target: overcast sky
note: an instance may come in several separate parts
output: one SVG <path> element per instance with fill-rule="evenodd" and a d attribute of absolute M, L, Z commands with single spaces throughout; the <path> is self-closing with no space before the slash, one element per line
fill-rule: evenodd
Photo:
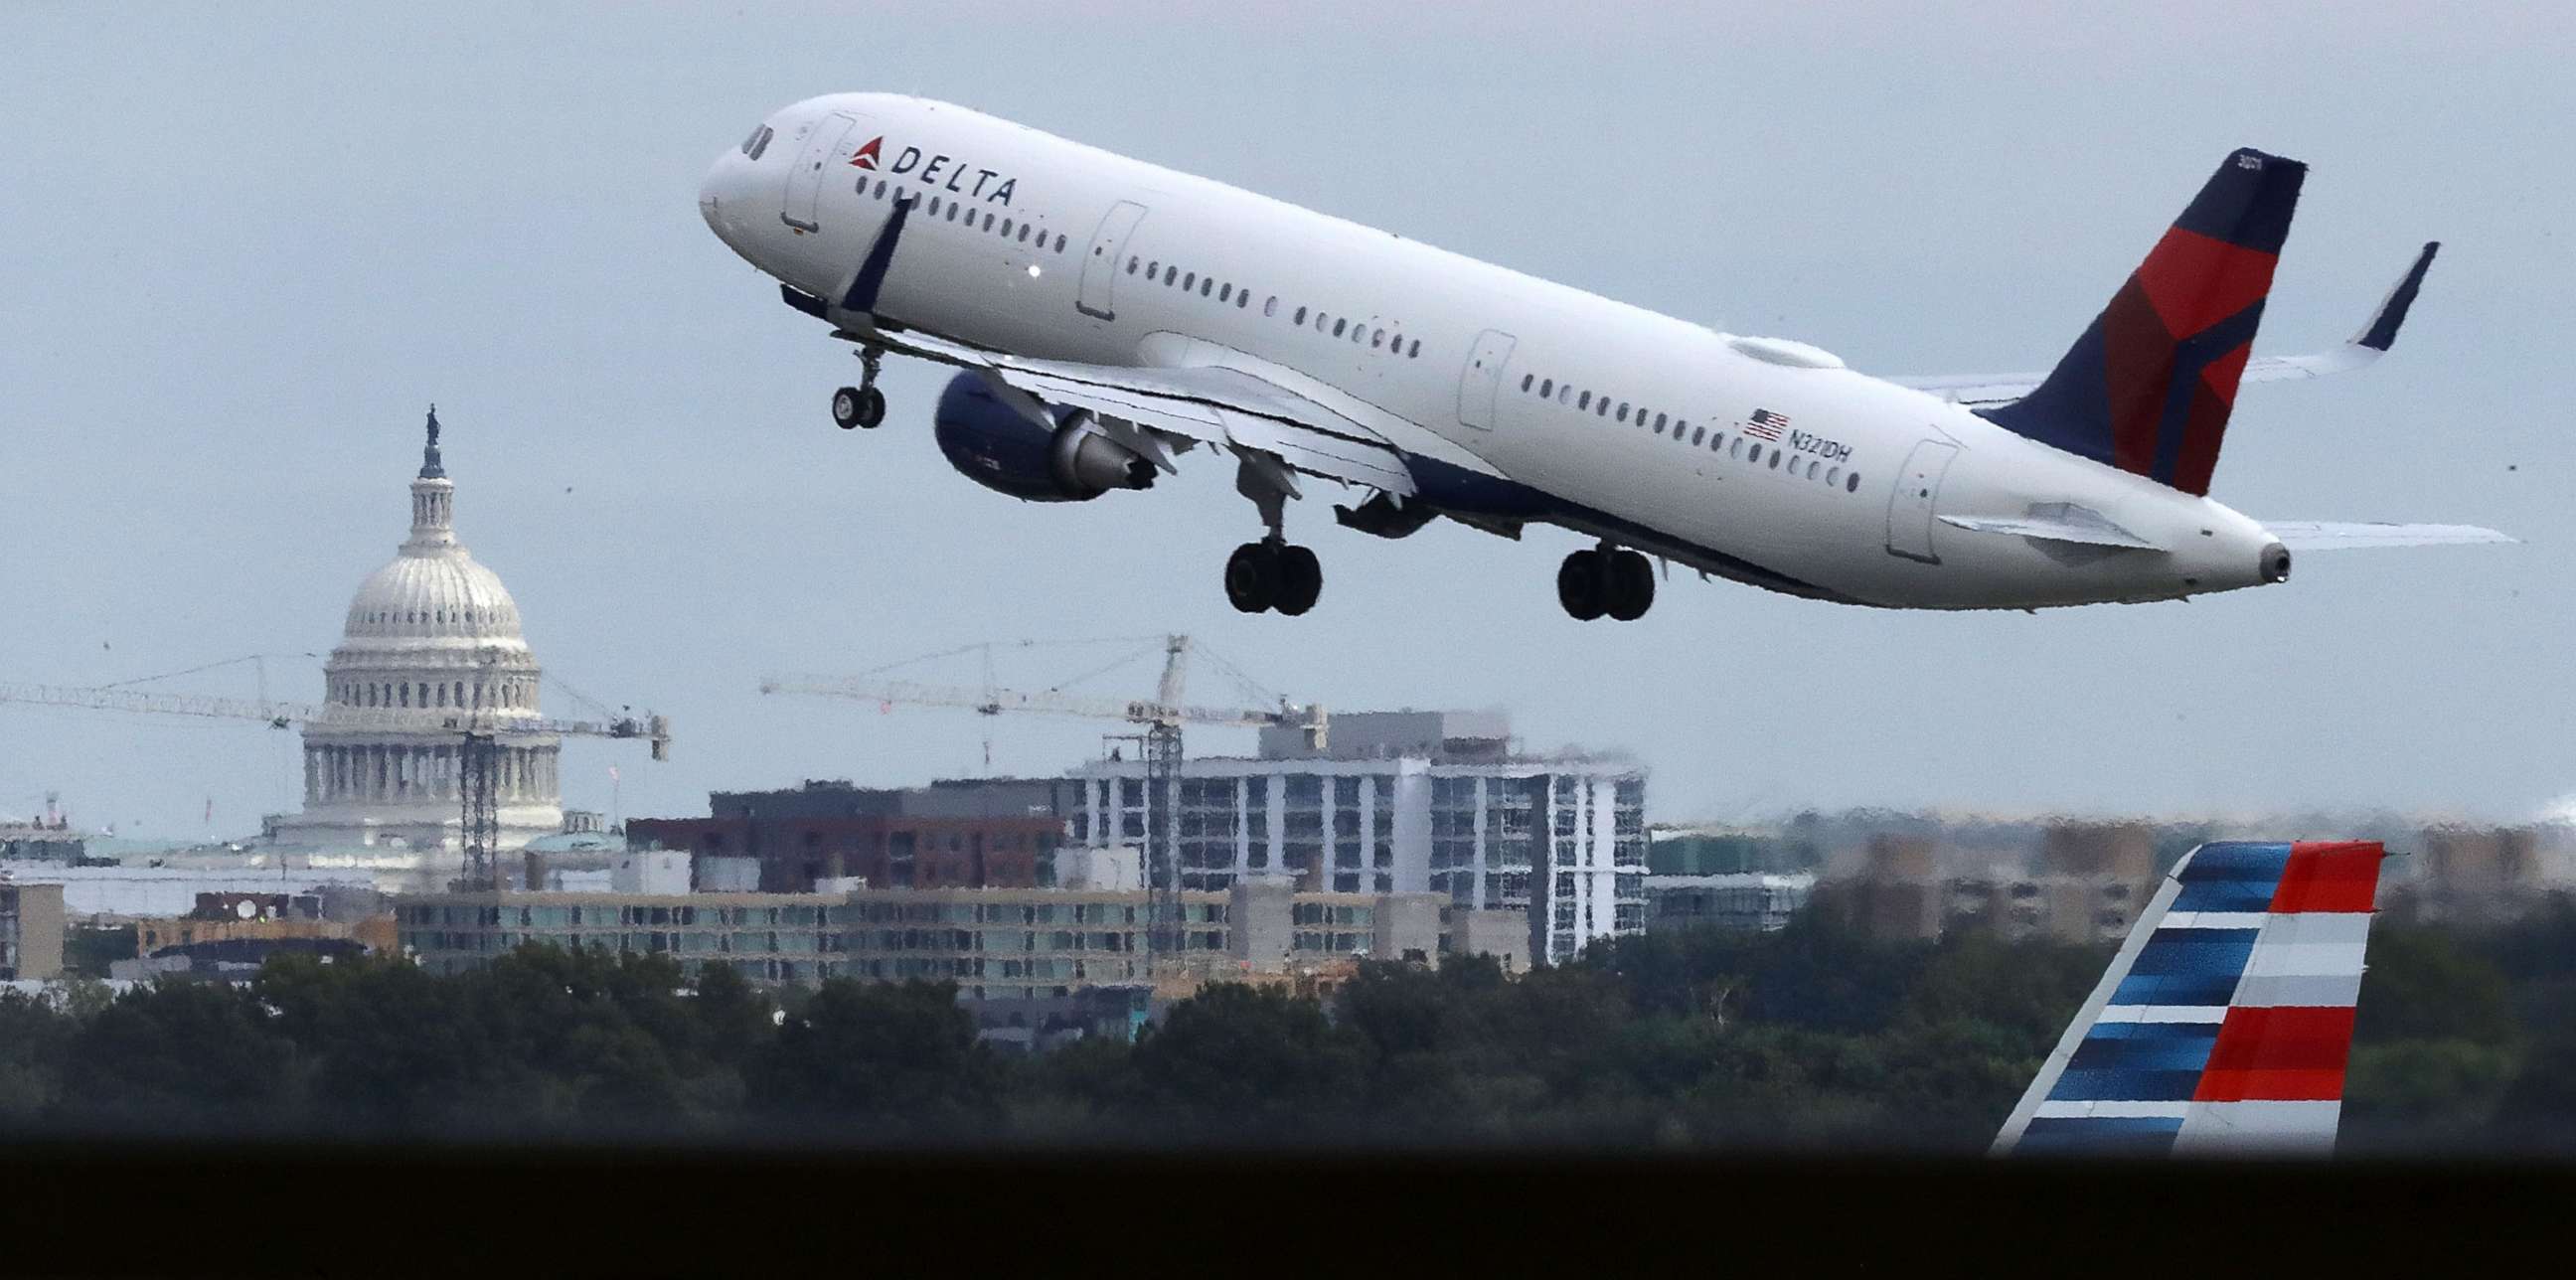
<path fill-rule="evenodd" d="M 0 678 L 93 684 L 263 653 L 272 692 L 315 699 L 352 590 L 402 539 L 424 405 L 440 404 L 461 539 L 511 586 L 545 669 L 590 694 L 671 714 L 680 740 L 662 767 L 620 743 L 566 747 L 566 804 L 605 809 L 615 762 L 628 815 L 701 813 L 705 791 L 837 776 L 893 784 L 977 771 L 988 727 L 999 771 L 1051 772 L 1098 748 L 1098 726 L 762 699 L 766 670 L 856 670 L 977 640 L 1189 631 L 1274 689 L 1335 707 L 1504 706 L 1530 746 L 1628 747 L 1652 767 L 1651 817 L 1676 821 L 1855 803 L 2135 813 L 2349 804 L 2524 817 L 2576 787 L 2569 547 L 2576 524 L 2568 349 L 2576 318 L 2566 146 L 2576 28 L 2560 7 L 2151 5 L 2078 20 L 2036 3 L 1894 18 L 1878 7 L 1324 4 L 781 6 L 112 6 L 15 2 L 0 7 L 0 285 Z M 1443 522 L 1392 544 L 1337 528 L 1317 500 L 1289 513 L 1328 571 L 1323 602 L 1304 619 L 1234 614 L 1218 586 L 1223 556 L 1259 527 L 1222 466 L 1085 505 L 1022 506 L 952 474 L 928 438 L 939 369 L 890 360 L 888 430 L 836 432 L 825 402 L 856 364 L 705 230 L 692 199 L 710 160 L 780 104 L 852 88 L 930 94 L 1714 326 L 1818 342 L 1867 371 L 2039 369 L 2054 361 L 2229 148 L 2251 144 L 2313 165 L 2258 348 L 2309 350 L 2347 337 L 2425 238 L 2446 246 L 2393 357 L 2363 375 L 2242 395 L 2213 495 L 2257 517 L 2474 521 L 2518 533 L 2527 546 L 2309 554 L 2292 584 L 2179 603 L 2008 614 L 1890 614 L 1676 580 L 1641 624 L 1574 624 L 1555 605 L 1552 574 L 1575 535 L 1535 529 L 1518 545 Z M 301 784 L 290 737 L 253 727 L 0 705 L 0 812 L 30 812 L 58 787 L 80 822 L 149 835 L 243 834 Z M 1047 683 L 1082 667 L 1082 653 L 1007 659 L 1004 678 Z M 241 664 L 153 687 L 248 695 L 255 674 Z M 1246 751 L 1250 734 L 1201 731 L 1193 751 Z M 1100 692 L 1143 693 L 1154 672 L 1138 666 Z"/>

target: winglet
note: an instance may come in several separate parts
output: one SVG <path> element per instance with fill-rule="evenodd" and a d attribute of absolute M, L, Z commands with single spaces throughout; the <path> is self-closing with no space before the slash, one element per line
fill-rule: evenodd
<path fill-rule="evenodd" d="M 2406 274 L 2386 297 L 2368 325 L 2353 340 L 2353 344 L 2382 352 L 2389 350 L 2413 303 L 2440 245 L 2438 241 L 2426 243 Z"/>

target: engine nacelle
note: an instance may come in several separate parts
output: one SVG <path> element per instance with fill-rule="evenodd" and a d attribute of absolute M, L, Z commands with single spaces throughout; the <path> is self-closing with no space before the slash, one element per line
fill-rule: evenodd
<path fill-rule="evenodd" d="M 1089 411 L 1055 406 L 1050 411 L 1057 424 L 1051 429 L 1040 426 L 999 400 L 978 373 L 967 371 L 953 378 L 941 396 L 935 416 L 935 439 L 955 470 L 987 488 L 1029 501 L 1084 501 L 1113 489 L 1150 488 L 1156 471 L 1152 462 L 1112 440 Z"/>

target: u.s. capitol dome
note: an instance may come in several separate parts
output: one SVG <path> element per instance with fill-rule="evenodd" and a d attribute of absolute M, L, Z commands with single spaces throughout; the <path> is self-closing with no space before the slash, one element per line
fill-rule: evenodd
<path fill-rule="evenodd" d="M 443 469 L 433 408 L 421 468 L 410 484 L 410 528 L 394 559 L 365 578 L 350 602 L 342 638 L 325 665 L 326 701 L 340 707 L 478 710 L 484 723 L 538 719 L 540 668 L 523 635 L 518 607 L 498 576 L 454 538 L 454 484 Z M 304 798 L 302 812 L 271 819 L 269 838 L 277 845 L 307 849 L 318 863 L 334 852 L 366 852 L 371 864 L 407 850 L 419 856 L 399 860 L 426 874 L 455 867 L 462 858 L 461 734 L 437 729 L 358 727 L 314 723 L 304 733 Z M 501 743 L 495 787 L 499 850 L 513 849 L 561 827 L 557 738 L 512 736 Z"/>

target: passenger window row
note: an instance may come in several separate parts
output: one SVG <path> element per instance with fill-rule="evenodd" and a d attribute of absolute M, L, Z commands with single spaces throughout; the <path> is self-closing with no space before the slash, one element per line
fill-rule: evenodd
<path fill-rule="evenodd" d="M 1519 386 L 1523 392 L 1619 422 L 1647 426 L 1660 436 L 1669 431 L 1671 438 L 1696 444 L 1705 440 L 1709 432 L 1704 426 L 1695 428 L 1686 420 L 1677 421 L 1661 411 L 1650 414 L 1646 407 L 1619 400 L 1613 413 L 1613 397 L 1575 388 L 1571 383 L 1559 384 L 1552 378 L 1542 379 L 1533 374 L 1525 374 Z"/>
<path fill-rule="evenodd" d="M 1063 233 L 1050 233 L 1038 225 L 992 211 L 979 209 L 963 201 L 933 195 L 923 205 L 924 216 L 963 225 L 970 229 L 1031 245 L 1036 251 L 1062 254 L 1067 249 L 1068 239 Z M 862 177 L 858 184 L 858 194 L 879 200 L 887 198 L 891 187 L 886 179 L 868 180 Z"/>
<path fill-rule="evenodd" d="M 1695 447 L 1703 446 L 1751 466 L 1766 466 L 1805 479 L 1818 480 L 1856 494 L 1860 481 L 1859 473 L 1809 457 L 1791 458 L 1782 446 L 1737 434 L 1730 437 L 1724 429 L 1713 430 L 1629 403 L 1532 374 L 1522 377 L 1519 390 L 1535 397 L 1618 422 L 1647 427 L 1653 434 Z"/>
<path fill-rule="evenodd" d="M 1131 254 L 1125 273 L 1214 300 L 1221 306 L 1229 303 L 1238 309 L 1248 309 L 1252 291 L 1156 260 Z M 1311 312 L 1314 329 L 1335 338 L 1348 337 L 1353 343 L 1407 358 L 1419 358 L 1420 342 L 1383 327 L 1329 315 L 1319 309 Z M 1276 318 L 1280 307 L 1277 295 L 1267 296 L 1262 312 L 1265 318 Z M 1307 325 L 1311 309 L 1302 306 L 1295 308 L 1291 323 L 1301 328 Z"/>

